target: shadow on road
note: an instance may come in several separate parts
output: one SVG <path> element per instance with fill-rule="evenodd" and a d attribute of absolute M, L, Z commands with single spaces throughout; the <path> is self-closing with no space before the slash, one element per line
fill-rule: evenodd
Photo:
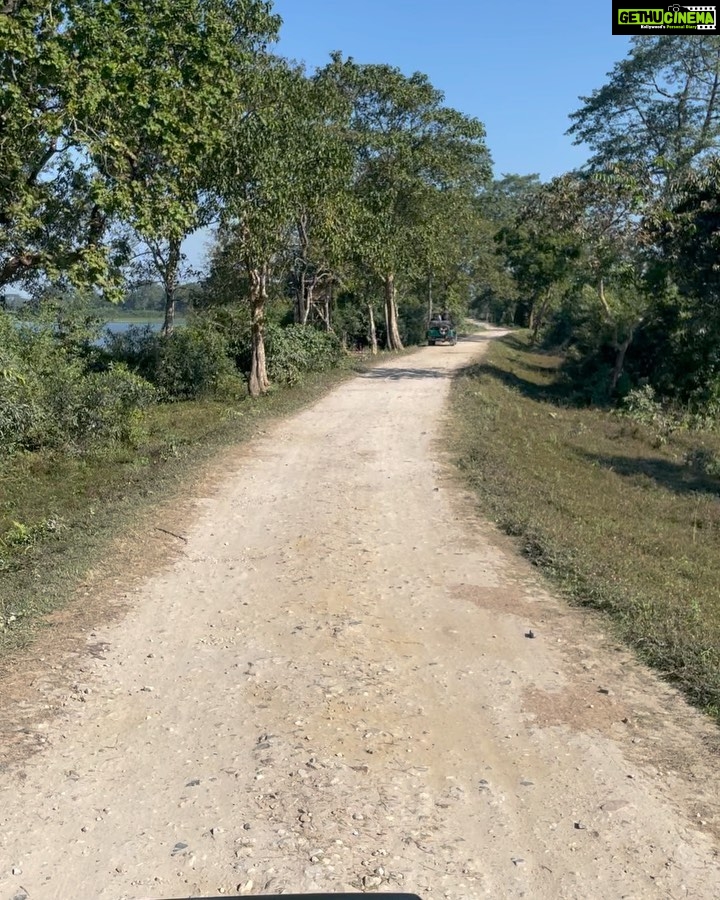
<path fill-rule="evenodd" d="M 459 339 L 459 342 L 464 343 L 485 343 L 498 337 L 497 333 L 489 332 L 479 333 L 464 336 Z"/>
<path fill-rule="evenodd" d="M 449 379 L 453 375 L 452 371 L 432 368 L 403 368 L 375 367 L 360 377 L 371 379 L 385 379 L 392 380 L 433 378 L 440 379 Z"/>

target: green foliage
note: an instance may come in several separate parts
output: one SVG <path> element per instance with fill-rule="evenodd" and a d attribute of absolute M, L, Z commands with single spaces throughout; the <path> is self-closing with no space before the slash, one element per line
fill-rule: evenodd
<path fill-rule="evenodd" d="M 127 242 L 121 239 L 104 244 L 111 221 L 120 216 L 144 236 L 178 241 L 200 223 L 200 210 L 208 204 L 215 158 L 234 138 L 226 126 L 231 111 L 241 104 L 245 83 L 254 78 L 253 60 L 261 48 L 275 36 L 279 23 L 266 0 L 127 0 L 121 4 L 94 0 L 61 0 L 51 3 L 11 0 L 0 21 L 0 284 L 62 275 L 74 283 L 111 289 L 118 265 L 128 261 Z"/>
<path fill-rule="evenodd" d="M 81 450 L 110 443 L 132 443 L 137 437 L 141 423 L 141 412 L 152 401 L 154 393 L 150 385 L 121 365 L 112 365 L 102 370 L 92 371 L 87 361 L 48 327 L 41 325 L 17 327 L 7 316 L 0 316 L 0 445 L 5 451 L 32 450 L 47 447 L 66 447 Z"/>
<path fill-rule="evenodd" d="M 696 414 L 720 412 L 720 328 L 717 313 L 717 166 L 713 157 L 720 147 L 717 86 L 720 75 L 720 38 L 703 39 L 656 37 L 633 39 L 628 57 L 616 65 L 605 85 L 584 99 L 570 132 L 578 142 L 590 145 L 593 155 L 585 171 L 558 177 L 534 196 L 512 227 L 503 232 L 503 251 L 523 292 L 530 300 L 532 325 L 548 320 L 548 338 L 568 351 L 567 373 L 578 383 L 578 392 L 595 403 L 623 395 L 635 385 L 649 383 L 662 398 L 687 404 Z"/>
<path fill-rule="evenodd" d="M 105 225 L 93 202 L 93 177 L 79 158 L 73 156 L 79 145 L 76 129 L 69 123 L 63 93 L 73 86 L 73 57 L 60 26 L 72 3 L 44 3 L 31 0 L 23 3 L 9 3 L 9 12 L 0 15 L 0 250 L 0 286 L 30 279 L 40 271 L 52 275 L 62 271 L 74 280 L 83 269 L 97 275 L 104 255 L 97 247 Z"/>
<path fill-rule="evenodd" d="M 334 334 L 320 331 L 310 326 L 293 325 L 283 328 L 274 324 L 268 324 L 267 332 L 268 373 L 272 380 L 285 384 L 297 384 L 309 373 L 326 371 L 338 365 L 343 355 L 342 347 Z"/>
<path fill-rule="evenodd" d="M 714 479 L 720 479 L 720 450 L 701 446 L 699 447 L 694 447 L 685 454 L 684 460 L 687 465 L 699 472 Z"/>
<path fill-rule="evenodd" d="M 484 140 L 485 132 L 480 122 L 443 105 L 444 97 L 421 72 L 406 77 L 396 68 L 386 65 L 360 65 L 337 54 L 321 76 L 336 83 L 352 100 L 348 128 L 357 159 L 356 192 L 366 228 L 360 228 L 362 250 L 370 267 L 380 275 L 418 268 L 422 274 L 432 271 L 439 232 L 451 222 L 454 207 L 488 180 L 490 173 L 490 157 Z"/>
<path fill-rule="evenodd" d="M 340 293 L 336 300 L 335 308 L 333 312 L 333 326 L 336 333 L 341 336 L 345 346 L 351 349 L 362 349 L 370 345 L 370 329 L 369 314 L 363 291 L 352 292 L 346 290 Z"/>
<path fill-rule="evenodd" d="M 349 102 L 342 124 L 355 157 L 354 174 L 351 186 L 355 251 L 354 268 L 357 281 L 373 279 L 385 286 L 386 345 L 394 350 L 403 347 L 398 327 L 398 305 L 406 297 L 418 297 L 417 283 L 434 280 L 447 288 L 464 274 L 470 252 L 467 237 L 473 233 L 472 222 L 476 213 L 475 194 L 490 178 L 490 157 L 485 142 L 485 131 L 481 122 L 443 105 L 444 97 L 422 72 L 407 76 L 394 66 L 373 64 L 361 65 L 335 52 L 329 65 L 319 73 L 319 78 L 336 86 Z"/>
<path fill-rule="evenodd" d="M 658 401 L 655 391 L 651 385 L 647 384 L 641 387 L 631 390 L 624 399 L 622 407 L 624 413 L 630 418 L 645 425 L 665 427 L 667 421 L 662 404 Z"/>
<path fill-rule="evenodd" d="M 428 305 L 426 299 L 421 296 L 410 296 L 404 297 L 400 305 L 398 318 L 401 336 L 404 344 L 409 345 L 425 344 L 428 321 Z M 464 316 L 464 309 L 461 314 L 454 313 L 455 321 L 461 320 Z M 440 309 L 449 309 L 449 305 L 443 300 L 439 305 Z"/>
<path fill-rule="evenodd" d="M 717 147 L 720 136 L 720 97 L 716 88 L 720 71 L 720 38 L 710 35 L 699 40 L 686 36 L 662 36 L 658 37 L 633 37 L 628 57 L 616 64 L 605 85 L 583 99 L 583 107 L 571 115 L 573 124 L 569 132 L 578 144 L 587 144 L 594 153 L 590 164 L 600 171 L 619 164 L 635 175 L 638 183 L 649 197 L 658 188 L 661 192 L 680 179 L 710 150 Z"/>
<path fill-rule="evenodd" d="M 183 401 L 205 396 L 237 396 L 242 388 L 242 382 L 233 361 L 231 349 L 223 333 L 210 323 L 196 321 L 164 337 L 148 327 L 131 327 L 125 332 L 109 336 L 106 351 L 109 358 L 123 363 L 156 388 L 158 399 L 163 402 Z"/>
<path fill-rule="evenodd" d="M 178 330 L 168 337 L 159 339 L 160 343 L 154 382 L 157 386 L 160 398 L 164 400 L 186 400 L 208 395 L 227 396 L 238 396 L 244 385 L 229 355 L 229 347 L 220 332 L 195 323 Z"/>

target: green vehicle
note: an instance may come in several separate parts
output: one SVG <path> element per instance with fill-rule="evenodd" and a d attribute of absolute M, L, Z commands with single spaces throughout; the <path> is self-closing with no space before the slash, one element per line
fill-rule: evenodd
<path fill-rule="evenodd" d="M 431 318 L 427 331 L 427 340 L 429 346 L 434 346 L 439 343 L 444 343 L 453 345 L 457 344 L 457 334 L 456 327 L 449 318 L 440 316 Z"/>

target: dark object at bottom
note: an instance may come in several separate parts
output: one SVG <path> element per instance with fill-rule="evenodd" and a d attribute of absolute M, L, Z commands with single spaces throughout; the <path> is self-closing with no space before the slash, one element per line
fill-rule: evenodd
<path fill-rule="evenodd" d="M 188 898 L 176 898 L 176 900 L 357 900 L 358 894 L 337 893 L 331 894 L 324 893 L 320 894 L 307 894 L 259 895 L 231 896 L 225 895 L 220 897 Z M 382 893 L 382 900 L 421 900 L 417 895 L 402 893 Z"/>

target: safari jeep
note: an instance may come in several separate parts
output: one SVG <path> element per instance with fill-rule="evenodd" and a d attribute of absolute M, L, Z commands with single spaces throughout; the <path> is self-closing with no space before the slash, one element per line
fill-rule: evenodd
<path fill-rule="evenodd" d="M 454 346 L 457 342 L 457 332 L 453 323 L 448 319 L 438 317 L 430 320 L 427 332 L 427 340 L 429 346 L 433 346 L 439 343 L 448 343 Z"/>

